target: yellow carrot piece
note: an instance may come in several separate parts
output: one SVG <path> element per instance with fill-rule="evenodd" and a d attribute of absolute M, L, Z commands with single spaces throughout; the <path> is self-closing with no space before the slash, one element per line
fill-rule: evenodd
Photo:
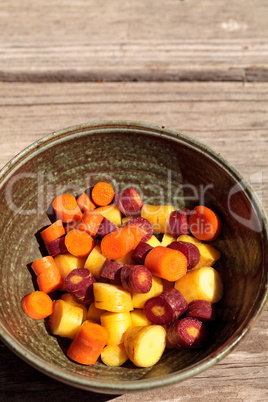
<path fill-rule="evenodd" d="M 223 296 L 224 288 L 223 282 L 218 272 L 214 268 L 210 267 L 201 267 L 201 268 L 188 271 L 186 275 L 175 282 L 174 287 L 182 293 L 186 300 L 188 304 L 194 300 L 205 300 L 211 303 L 215 303 L 219 301 Z"/>
<path fill-rule="evenodd" d="M 82 308 L 73 306 L 67 302 L 63 300 L 57 300 L 54 304 L 54 310 L 52 314 L 49 319 L 49 326 L 51 331 L 54 335 L 58 335 L 62 337 L 66 337 L 71 339 L 75 339 L 74 338 L 80 327 L 82 323 L 83 319 L 83 312 Z"/>
<path fill-rule="evenodd" d="M 123 343 L 123 336 L 125 332 L 132 324 L 132 322 L 131 317 L 129 312 L 119 313 L 108 312 L 104 312 L 100 317 L 101 325 L 108 329 L 110 336 L 107 342 L 107 345 L 118 345 L 122 343 Z"/>
<path fill-rule="evenodd" d="M 88 256 L 84 265 L 84 268 L 87 268 L 93 275 L 95 279 L 99 279 L 101 269 L 106 259 L 101 253 L 101 249 L 99 245 L 96 245 Z"/>
<path fill-rule="evenodd" d="M 172 205 L 160 205 L 156 206 L 154 205 L 144 204 L 141 210 L 141 217 L 146 218 L 152 225 L 155 233 L 169 233 L 169 221 L 170 213 L 176 210 L 175 209 Z"/>
<path fill-rule="evenodd" d="M 164 234 L 161 242 L 161 245 L 165 247 L 169 245 L 171 243 L 177 240 L 177 239 L 172 236 L 173 235 L 168 234 Z"/>
<path fill-rule="evenodd" d="M 82 309 L 83 311 L 83 320 L 81 321 L 85 321 L 87 318 L 87 310 L 86 306 L 80 303 L 78 303 L 70 293 L 64 293 L 61 297 L 61 299 L 65 301 L 71 305 L 75 307 L 78 307 Z"/>
<path fill-rule="evenodd" d="M 166 345 L 166 331 L 162 326 L 158 325 L 150 325 L 146 326 L 140 326 L 130 327 L 126 332 L 124 336 L 124 343 L 125 349 L 129 359 L 138 367 L 148 367 L 152 366 L 157 363 L 160 359 L 165 349 Z"/>
<path fill-rule="evenodd" d="M 121 345 L 107 345 L 103 350 L 101 354 L 101 359 L 103 363 L 107 366 L 116 367 L 122 366 L 128 359 L 128 357 L 126 353 L 125 348 L 123 344 L 119 344 Z"/>
<path fill-rule="evenodd" d="M 119 227 L 121 226 L 122 215 L 120 210 L 119 209 L 116 204 L 109 204 L 111 205 L 100 207 L 95 209 L 95 212 L 97 212 L 101 214 L 107 219 Z"/>
<path fill-rule="evenodd" d="M 144 326 L 152 324 L 147 318 L 143 309 L 134 309 L 134 310 L 130 312 L 130 314 L 132 322 L 132 326 Z"/>
<path fill-rule="evenodd" d="M 95 302 L 95 307 L 112 312 L 127 312 L 133 310 L 133 304 L 131 294 L 120 286 L 113 285 L 99 282 L 95 282 L 93 285 L 94 298 Z"/>
<path fill-rule="evenodd" d="M 153 236 L 152 234 L 152 236 L 146 243 L 153 247 L 155 247 L 161 245 L 161 243 L 154 234 Z"/>
<path fill-rule="evenodd" d="M 94 303 L 95 302 L 91 303 L 88 309 L 87 316 L 87 320 L 92 321 L 98 323 L 100 323 L 100 317 L 104 312 L 105 311 L 98 308 L 96 308 L 96 307 Z"/>

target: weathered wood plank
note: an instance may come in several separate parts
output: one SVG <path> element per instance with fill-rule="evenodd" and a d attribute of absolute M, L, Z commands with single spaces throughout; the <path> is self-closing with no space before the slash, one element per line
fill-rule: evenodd
<path fill-rule="evenodd" d="M 45 135 L 68 126 L 89 121 L 113 119 L 123 119 L 145 121 L 174 128 L 191 135 L 209 145 L 226 157 L 249 179 L 262 197 L 264 206 L 268 211 L 268 169 L 267 162 L 268 140 L 267 102 L 268 84 L 216 83 L 62 83 L 41 84 L 21 83 L 0 83 L 0 166 L 29 144 Z M 64 401 L 68 401 L 73 398 L 98 401 L 104 401 L 115 399 L 119 402 L 133 402 L 144 398 L 149 401 L 226 401 L 264 401 L 268 399 L 268 305 L 264 311 L 255 327 L 241 342 L 233 352 L 212 368 L 185 382 L 163 389 L 130 395 L 114 396 L 95 394 L 72 388 L 51 379 L 31 368 L 8 350 L 4 345 L 0 344 L 1 365 L 0 370 L 0 400 L 25 401 L 46 401 L 50 399 Z"/>
<path fill-rule="evenodd" d="M 124 1 L 118 0 L 109 1 L 77 0 L 74 4 L 71 0 L 46 2 L 2 0 L 0 12 L 0 80 L 7 81 L 33 81 L 38 82 L 53 81 L 134 81 L 268 81 L 268 26 L 267 22 L 268 1 L 235 0 L 230 3 L 222 0 L 196 2 L 192 0 L 165 0 Z"/>
<path fill-rule="evenodd" d="M 4 164 L 23 148 L 40 137 L 62 128 L 89 121 L 121 119 L 145 121 L 167 126 L 189 134 L 211 146 L 223 155 L 243 173 L 247 179 L 253 182 L 263 199 L 264 205 L 268 209 L 268 177 L 267 162 L 268 140 L 268 102 L 268 84 L 214 83 L 118 83 L 86 83 L 34 84 L 15 84 L 1 83 L 0 88 L 0 138 L 1 144 L 0 165 Z"/>

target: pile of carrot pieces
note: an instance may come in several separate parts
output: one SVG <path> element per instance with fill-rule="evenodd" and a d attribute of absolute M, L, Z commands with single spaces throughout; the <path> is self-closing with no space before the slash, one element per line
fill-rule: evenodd
<path fill-rule="evenodd" d="M 66 355 L 72 360 L 83 365 L 92 365 L 100 358 L 107 366 L 122 366 L 129 358 L 137 367 L 149 367 L 158 362 L 166 348 L 188 349 L 205 347 L 208 342 L 210 329 L 216 319 L 215 304 L 221 300 L 224 292 L 223 281 L 213 265 L 221 256 L 221 252 L 209 243 L 221 234 L 221 220 L 213 210 L 200 204 L 193 209 L 176 210 L 172 205 L 153 205 L 145 204 L 135 187 L 129 187 L 116 193 L 110 183 L 98 182 L 95 186 L 76 197 L 71 194 L 63 194 L 56 197 L 52 203 L 56 221 L 40 232 L 48 255 L 32 262 L 32 269 L 36 276 L 38 289 L 23 297 L 20 305 L 28 317 L 37 320 L 47 319 L 51 334 L 71 339 Z M 148 351 L 148 343 L 151 339 L 151 346 Z"/>

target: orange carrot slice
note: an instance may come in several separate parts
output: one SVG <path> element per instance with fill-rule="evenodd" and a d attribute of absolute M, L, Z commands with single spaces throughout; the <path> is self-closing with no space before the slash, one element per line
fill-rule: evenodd
<path fill-rule="evenodd" d="M 124 257 L 127 253 L 136 248 L 136 247 L 140 241 L 144 234 L 143 230 L 137 226 L 128 225 L 118 229 L 104 236 L 101 242 L 101 251 L 103 255 L 107 258 L 112 260 L 116 260 Z"/>
<path fill-rule="evenodd" d="M 67 233 L 67 234 L 65 238 L 65 244 L 67 249 L 69 253 L 77 257 L 84 257 L 88 256 L 94 247 L 94 241 L 92 237 L 86 232 L 80 230 L 74 229 Z"/>
<path fill-rule="evenodd" d="M 56 264 L 55 265 L 51 265 L 48 269 L 43 270 L 37 277 L 37 283 L 40 291 L 41 291 L 48 294 L 49 293 L 53 292 L 58 289 L 59 289 L 63 282 L 62 279 L 60 272 Z"/>
<path fill-rule="evenodd" d="M 169 281 L 176 281 L 176 278 L 180 278 L 186 274 L 187 270 L 187 264 L 188 264 L 186 256 L 182 252 L 165 247 L 161 246 L 157 246 L 150 251 L 147 255 L 145 259 L 144 265 L 151 271 L 152 275 L 165 279 Z"/>
<path fill-rule="evenodd" d="M 94 203 L 99 206 L 105 206 L 109 205 L 112 201 L 114 197 L 114 192 L 113 188 L 109 183 L 103 182 L 99 182 L 93 187 L 91 195 Z"/>
<path fill-rule="evenodd" d="M 82 215 L 82 213 L 77 203 L 76 199 L 73 195 L 69 194 L 62 194 L 54 199 L 52 205 L 58 219 L 60 219 L 65 223 L 73 221 L 77 221 L 81 219 Z"/>
<path fill-rule="evenodd" d="M 38 276 L 42 273 L 41 272 L 49 268 L 56 266 L 56 264 L 52 256 L 46 256 L 34 261 L 31 266 L 36 276 Z"/>
<path fill-rule="evenodd" d="M 92 211 L 85 211 L 80 222 L 77 227 L 80 230 L 87 232 L 89 234 L 94 237 L 97 233 L 101 223 L 104 217 L 99 213 Z"/>
<path fill-rule="evenodd" d="M 53 303 L 50 297 L 45 293 L 41 291 L 36 291 L 34 292 L 29 294 L 23 297 L 21 304 L 23 310 L 29 318 L 35 319 L 36 320 L 40 320 L 45 318 L 52 314 L 53 310 Z"/>
<path fill-rule="evenodd" d="M 84 212 L 88 210 L 89 211 L 93 210 L 97 207 L 96 206 L 91 200 L 88 195 L 84 192 L 78 197 L 77 202 L 78 205 L 83 212 Z"/>
<path fill-rule="evenodd" d="M 221 231 L 221 222 L 217 214 L 209 208 L 202 206 L 196 206 L 193 210 L 189 218 L 189 225 L 191 233 L 198 239 L 204 241 L 211 241 L 216 239 L 219 235 Z"/>
<path fill-rule="evenodd" d="M 107 329 L 98 324 L 87 321 L 83 323 L 67 351 L 67 356 L 71 359 L 81 364 L 86 365 L 91 365 L 95 364 L 108 340 L 110 335 Z"/>
<path fill-rule="evenodd" d="M 49 243 L 65 235 L 65 230 L 64 228 L 61 220 L 58 220 L 52 224 L 45 229 L 40 233 L 43 240 L 45 244 Z"/>

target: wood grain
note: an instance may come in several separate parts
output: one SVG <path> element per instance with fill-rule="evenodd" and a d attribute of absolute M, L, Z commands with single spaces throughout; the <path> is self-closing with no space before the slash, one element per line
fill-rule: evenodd
<path fill-rule="evenodd" d="M 230 2 L 219 0 L 204 0 L 197 2 L 193 0 L 143 0 L 129 1 L 113 0 L 108 2 L 103 0 L 78 0 L 74 2 L 70 0 L 39 1 L 27 0 L 20 2 L 16 0 L 2 0 L 0 12 L 0 80 L 7 81 L 55 82 L 60 81 L 79 82 L 104 80 L 118 82 L 127 81 L 268 81 L 268 26 L 267 22 L 268 8 L 268 1 L 234 0 Z"/>
<path fill-rule="evenodd" d="M 115 119 L 141 120 L 171 127 L 182 131 L 206 143 L 226 157 L 250 180 L 262 199 L 264 207 L 268 211 L 268 173 L 267 162 L 268 140 L 267 102 L 268 84 L 258 83 L 247 84 L 237 83 L 150 83 L 52 83 L 48 84 L 20 83 L 0 83 L 0 140 L 1 146 L 0 163 L 1 167 L 12 157 L 26 146 L 45 135 L 68 126 L 88 121 Z M 162 389 L 141 393 L 117 396 L 97 394 L 69 387 L 45 376 L 27 365 L 0 343 L 1 364 L 0 373 L 0 399 L 16 401 L 46 401 L 50 399 L 64 401 L 81 398 L 86 401 L 102 401 L 115 400 L 119 402 L 129 402 L 138 401 L 143 398 L 147 401 L 241 401 L 267 401 L 268 395 L 268 305 L 264 311 L 255 327 L 227 357 L 212 368 L 185 382 Z"/>
<path fill-rule="evenodd" d="M 53 83 L 49 84 L 4 83 L 0 85 L 0 137 L 1 145 L 0 164 L 3 165 L 20 150 L 44 135 L 71 125 L 92 121 L 120 119 L 145 121 L 167 126 L 188 134 L 211 146 L 235 165 L 248 180 L 252 182 L 263 199 L 264 205 L 268 209 L 268 177 L 267 162 L 268 140 L 267 130 L 268 126 L 268 84 L 264 83 L 245 84 L 239 83 L 86 83 Z"/>

